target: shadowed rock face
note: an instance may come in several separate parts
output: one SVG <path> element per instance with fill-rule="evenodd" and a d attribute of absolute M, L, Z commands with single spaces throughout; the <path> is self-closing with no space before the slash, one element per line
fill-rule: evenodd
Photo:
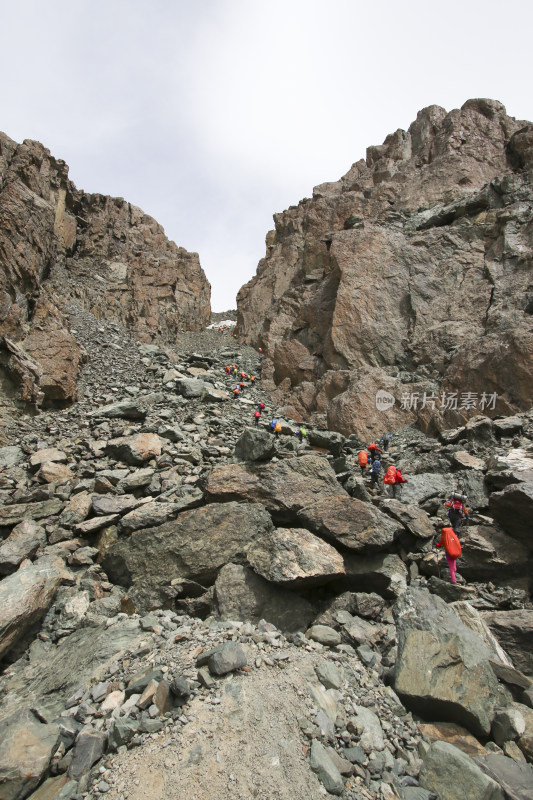
<path fill-rule="evenodd" d="M 27 140 L 19 145 L 0 132 L 0 335 L 8 340 L 0 340 L 0 362 L 27 402 L 61 405 L 76 399 L 76 375 L 85 355 L 68 329 L 64 313 L 72 299 L 103 319 L 111 319 L 128 326 L 140 341 L 149 342 L 156 338 L 172 342 L 178 330 L 200 330 L 208 324 L 210 315 L 210 287 L 200 266 L 198 255 L 180 248 L 166 238 L 163 228 L 153 219 L 122 199 L 78 191 L 68 177 L 68 167 L 38 142 Z"/>
<path fill-rule="evenodd" d="M 398 130 L 373 148 L 338 181 L 315 187 L 312 197 L 275 216 L 275 229 L 266 236 L 267 251 L 254 277 L 238 294 L 238 335 L 265 351 L 263 383 L 279 389 L 278 398 L 294 416 L 326 415 L 330 429 L 367 436 L 376 426 L 391 429 L 419 417 L 428 422 L 432 408 L 421 409 L 423 392 L 472 392 L 498 395 L 495 411 L 500 414 L 529 406 L 533 385 L 533 284 L 529 273 L 533 252 L 532 189 L 531 182 L 533 126 L 507 116 L 502 104 L 489 100 L 470 100 L 459 110 L 447 111 L 434 105 L 421 111 L 408 131 Z M 388 411 L 376 410 L 375 394 L 380 388 L 391 393 L 397 402 Z M 418 409 L 400 409 L 402 393 L 419 392 Z M 446 414 L 448 427 L 467 415 L 465 410 Z"/>

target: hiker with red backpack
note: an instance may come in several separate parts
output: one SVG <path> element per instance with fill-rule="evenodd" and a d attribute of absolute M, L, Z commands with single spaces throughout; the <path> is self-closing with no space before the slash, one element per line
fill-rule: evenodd
<path fill-rule="evenodd" d="M 456 562 L 458 557 L 460 557 L 462 550 L 460 542 L 453 528 L 443 525 L 441 531 L 441 538 L 439 542 L 436 542 L 436 546 L 439 547 L 444 546 L 445 554 L 449 569 L 451 582 L 456 584 Z"/>
<path fill-rule="evenodd" d="M 358 455 L 358 463 L 361 471 L 361 475 L 364 479 L 364 477 L 368 462 L 368 456 L 366 450 L 361 450 Z"/>
<path fill-rule="evenodd" d="M 381 454 L 383 451 L 378 447 L 376 443 L 372 443 L 365 448 L 370 452 L 371 462 L 373 464 L 375 460 L 379 458 L 378 453 Z"/>
<path fill-rule="evenodd" d="M 461 526 L 463 519 L 468 518 L 468 510 L 465 505 L 467 496 L 458 492 L 453 492 L 449 500 L 444 504 L 448 509 L 447 517 L 450 521 L 451 526 L 456 534 L 459 535 Z"/>
<path fill-rule="evenodd" d="M 259 423 L 259 421 L 261 417 L 261 414 L 259 410 L 256 410 L 254 413 L 254 420 L 256 427 Z"/>

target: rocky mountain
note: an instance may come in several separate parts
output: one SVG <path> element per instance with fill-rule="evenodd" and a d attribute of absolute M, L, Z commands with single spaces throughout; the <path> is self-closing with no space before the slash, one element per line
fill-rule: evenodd
<path fill-rule="evenodd" d="M 86 354 L 67 325 L 69 307 L 74 299 L 99 318 L 113 320 L 128 327 L 139 341 L 174 342 L 178 330 L 201 330 L 210 320 L 210 287 L 200 266 L 198 255 L 186 251 L 167 239 L 161 226 L 144 212 L 122 199 L 80 192 L 68 178 L 68 167 L 38 142 L 26 140 L 19 145 L 0 132 L 0 359 L 1 387 L 4 393 L 21 394 L 23 400 L 37 405 L 62 406 L 77 398 L 76 378 Z"/>
<path fill-rule="evenodd" d="M 237 343 L 226 329 L 179 333 L 179 348 L 138 343 L 121 324 L 99 319 L 73 300 L 67 324 L 89 356 L 79 378 L 80 401 L 66 409 L 12 419 L 0 459 L 0 797 L 41 800 L 191 798 L 233 797 L 318 798 L 331 794 L 353 800 L 451 800 L 450 768 L 467 798 L 530 799 L 533 773 L 533 676 L 530 526 L 533 497 L 533 413 L 493 420 L 480 416 L 437 440 L 408 425 L 396 432 L 382 462 L 400 465 L 408 480 L 401 499 L 389 498 L 381 482 L 374 489 L 356 466 L 360 440 L 311 426 L 300 443 L 296 425 L 283 417 L 263 386 L 257 351 Z M 445 563 L 432 546 L 447 495 L 458 486 L 469 494 L 470 524 L 463 532 L 458 584 L 447 582 Z M 235 377 L 225 370 L 232 365 L 257 379 L 234 398 Z M 282 423 L 278 438 L 267 429 L 273 415 Z M 267 406 L 257 426 L 252 415 L 260 400 Z"/>
<path fill-rule="evenodd" d="M 243 341 L 264 349 L 264 384 L 277 389 L 276 397 L 294 419 L 326 420 L 329 428 L 347 434 L 354 432 L 366 437 L 417 419 L 432 430 L 455 426 L 474 413 L 505 414 L 529 408 L 533 391 L 533 283 L 531 275 L 533 260 L 533 125 L 510 118 L 501 103 L 477 98 L 448 113 L 436 105 L 421 110 L 407 132 L 399 129 L 373 148 L 338 181 L 315 187 L 312 197 L 274 216 L 275 229 L 266 236 L 266 257 L 259 263 L 256 275 L 238 294 L 238 332 Z M 376 394 L 384 391 L 383 406 L 376 408 Z"/>

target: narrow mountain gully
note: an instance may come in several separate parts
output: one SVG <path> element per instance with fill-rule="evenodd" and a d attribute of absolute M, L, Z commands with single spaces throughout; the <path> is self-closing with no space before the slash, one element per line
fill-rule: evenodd
<path fill-rule="evenodd" d="M 0 798 L 149 800 L 306 799 L 337 795 L 352 800 L 451 800 L 460 794 L 466 798 L 533 798 L 533 629 L 531 531 L 533 500 L 533 413 L 497 419 L 475 416 L 463 426 L 432 439 L 411 426 L 395 431 L 382 465 L 400 465 L 407 480 L 400 500 L 387 496 L 381 479 L 376 490 L 360 472 L 356 455 L 367 442 L 310 426 L 300 443 L 295 422 L 282 418 L 262 387 L 259 354 L 218 329 L 178 334 L 175 347 L 138 344 L 124 328 L 70 304 L 70 331 L 89 356 L 78 383 L 79 402 L 65 409 L 26 416 L 14 407 L 3 407 L 5 445 L 0 450 Z M 471 519 L 463 528 L 458 584 L 449 583 L 446 560 L 432 545 L 449 496 L 457 488 L 467 493 Z M 237 377 L 225 373 L 232 364 L 257 380 L 235 399 Z M 267 428 L 275 416 L 283 428 L 277 438 Z M 252 415 L 261 401 L 267 405 L 257 426 Z"/>

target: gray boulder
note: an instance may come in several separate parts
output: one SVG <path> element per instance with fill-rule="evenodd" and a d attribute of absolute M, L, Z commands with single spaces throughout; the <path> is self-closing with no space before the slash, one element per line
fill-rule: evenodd
<path fill-rule="evenodd" d="M 110 546 L 103 559 L 102 566 L 112 581 L 126 588 L 138 583 L 145 589 L 165 587 L 178 578 L 190 579 L 205 585 L 213 584 L 221 567 L 230 562 L 246 563 L 246 552 L 250 543 L 272 529 L 271 517 L 260 504 L 243 504 L 233 503 L 212 504 L 180 514 L 178 518 L 153 528 L 143 529 L 124 539 L 119 539 Z"/>
<path fill-rule="evenodd" d="M 459 796 L 464 800 L 505 800 L 505 796 L 499 784 L 491 778 L 487 776 L 471 758 L 460 750 L 447 742 L 436 741 L 430 747 L 425 757 L 419 777 L 420 785 L 438 796 L 439 800 L 456 800 Z"/>
<path fill-rule="evenodd" d="M 298 631 L 305 630 L 315 614 L 311 604 L 303 598 L 287 589 L 275 586 L 256 574 L 250 569 L 238 564 L 228 564 L 221 569 L 215 583 L 215 600 L 221 620 L 239 620 L 257 622 L 264 619 L 283 631 Z"/>
<path fill-rule="evenodd" d="M 504 792 L 506 800 L 533 800 L 533 765 L 518 762 L 511 758 L 494 753 L 485 755 L 476 757 L 475 762 L 486 775 L 500 785 Z"/>
<path fill-rule="evenodd" d="M 240 646 L 236 642 L 231 642 L 223 645 L 210 655 L 207 661 L 208 668 L 212 674 L 219 676 L 229 673 L 241 668 L 247 664 L 247 660 L 246 655 Z"/>
<path fill-rule="evenodd" d="M 101 407 L 89 413 L 88 417 L 95 417 L 120 418 L 136 420 L 144 420 L 147 414 L 147 408 L 145 403 L 139 398 L 129 398 Z"/>
<path fill-rule="evenodd" d="M 533 676 L 533 609 L 514 609 L 507 611 L 482 612 L 481 616 L 501 645 L 511 658 L 515 667 L 527 675 Z"/>
<path fill-rule="evenodd" d="M 343 793 L 344 787 L 344 782 L 339 770 L 323 745 L 318 740 L 313 739 L 310 752 L 310 764 L 311 768 L 317 775 L 319 779 L 329 794 L 339 795 Z"/>
<path fill-rule="evenodd" d="M 491 515 L 509 535 L 518 539 L 527 544 L 531 543 L 531 521 L 533 517 L 533 481 L 508 485 L 502 491 L 491 493 L 489 500 L 489 510 Z"/>
<path fill-rule="evenodd" d="M 247 427 L 243 432 L 237 441 L 235 447 L 235 458 L 239 461 L 267 461 L 276 453 L 275 438 L 265 430 L 257 427 Z"/>
<path fill-rule="evenodd" d="M 344 558 L 346 573 L 346 583 L 358 591 L 367 592 L 376 592 L 386 599 L 394 599 L 407 590 L 407 568 L 401 559 L 396 554 L 379 554 L 372 556 L 361 556 L 347 553 Z"/>
<path fill-rule="evenodd" d="M 395 667 L 394 688 L 406 706 L 414 710 L 426 719 L 452 721 L 464 726 L 475 735 L 487 736 L 490 731 L 499 690 L 498 683 L 489 662 L 492 653 L 476 633 L 464 625 L 458 616 L 443 600 L 423 589 L 410 588 L 395 604 L 394 609 L 398 640 L 398 653 Z"/>

